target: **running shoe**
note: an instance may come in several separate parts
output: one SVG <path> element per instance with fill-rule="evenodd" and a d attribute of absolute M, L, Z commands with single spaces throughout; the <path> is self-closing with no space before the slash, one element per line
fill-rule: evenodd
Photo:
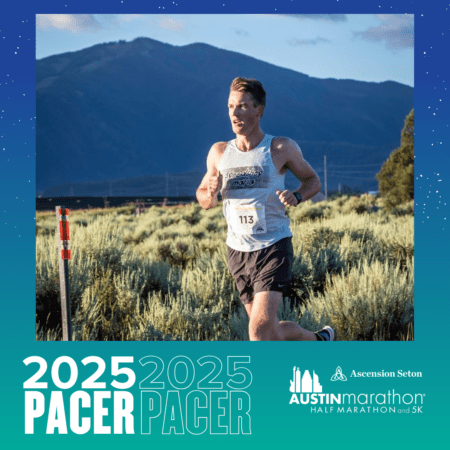
<path fill-rule="evenodd" d="M 315 332 L 318 341 L 334 341 L 335 339 L 335 333 L 334 329 L 329 326 L 325 326 L 322 330 Z"/>

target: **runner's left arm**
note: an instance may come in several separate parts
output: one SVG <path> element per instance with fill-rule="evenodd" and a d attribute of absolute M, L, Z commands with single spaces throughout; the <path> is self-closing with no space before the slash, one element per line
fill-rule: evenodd
<path fill-rule="evenodd" d="M 290 170 L 301 183 L 300 187 L 294 191 L 300 193 L 302 197 L 302 201 L 308 200 L 318 193 L 321 188 L 321 182 L 316 172 L 303 157 L 301 150 L 297 144 L 297 143 L 290 139 L 286 138 L 282 144 L 283 154 L 285 162 L 285 166 Z M 297 202 L 295 199 L 294 206 Z"/>

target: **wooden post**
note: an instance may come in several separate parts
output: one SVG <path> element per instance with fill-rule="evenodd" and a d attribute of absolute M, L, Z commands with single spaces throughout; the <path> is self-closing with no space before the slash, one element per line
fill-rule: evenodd
<path fill-rule="evenodd" d="M 69 279 L 68 260 L 71 259 L 69 225 L 69 210 L 63 206 L 56 206 L 58 244 L 58 254 L 60 281 L 61 303 L 63 341 L 72 341 L 72 336 L 71 317 L 69 291 Z"/>

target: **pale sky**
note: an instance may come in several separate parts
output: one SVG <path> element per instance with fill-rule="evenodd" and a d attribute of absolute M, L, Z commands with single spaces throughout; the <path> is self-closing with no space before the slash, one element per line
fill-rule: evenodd
<path fill-rule="evenodd" d="M 413 66 L 414 62 L 414 15 L 399 15 L 375 14 L 367 15 L 348 14 L 278 15 L 120 15 L 107 14 L 87 15 L 36 15 L 36 59 L 48 56 L 82 49 L 101 43 L 122 40 L 130 41 L 138 37 L 146 37 L 177 46 L 200 42 L 224 49 L 240 53 L 317 78 L 349 79 L 380 82 L 390 80 L 413 86 L 414 82 Z"/>

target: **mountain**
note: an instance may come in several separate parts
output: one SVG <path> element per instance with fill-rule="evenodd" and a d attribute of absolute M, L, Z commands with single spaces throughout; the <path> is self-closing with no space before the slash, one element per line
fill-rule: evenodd
<path fill-rule="evenodd" d="M 234 139 L 226 110 L 230 82 L 238 75 L 260 79 L 267 92 L 267 105 L 261 124 L 263 130 L 269 134 L 290 137 L 299 143 L 307 160 L 320 173 L 326 153 L 329 171 L 328 188 L 337 188 L 337 183 L 373 187 L 378 186 L 374 176 L 393 149 L 398 147 L 405 117 L 413 107 L 413 88 L 394 82 L 373 83 L 350 80 L 318 79 L 237 53 L 200 43 L 177 47 L 147 38 L 138 38 L 131 42 L 122 41 L 101 44 L 75 52 L 70 52 L 41 59 L 36 62 L 37 154 L 36 191 L 41 192 L 52 186 L 70 183 L 96 182 L 148 176 L 205 171 L 207 153 L 214 142 Z M 331 172 L 333 166 L 372 164 L 373 172 L 362 176 L 351 170 L 349 175 Z"/>

